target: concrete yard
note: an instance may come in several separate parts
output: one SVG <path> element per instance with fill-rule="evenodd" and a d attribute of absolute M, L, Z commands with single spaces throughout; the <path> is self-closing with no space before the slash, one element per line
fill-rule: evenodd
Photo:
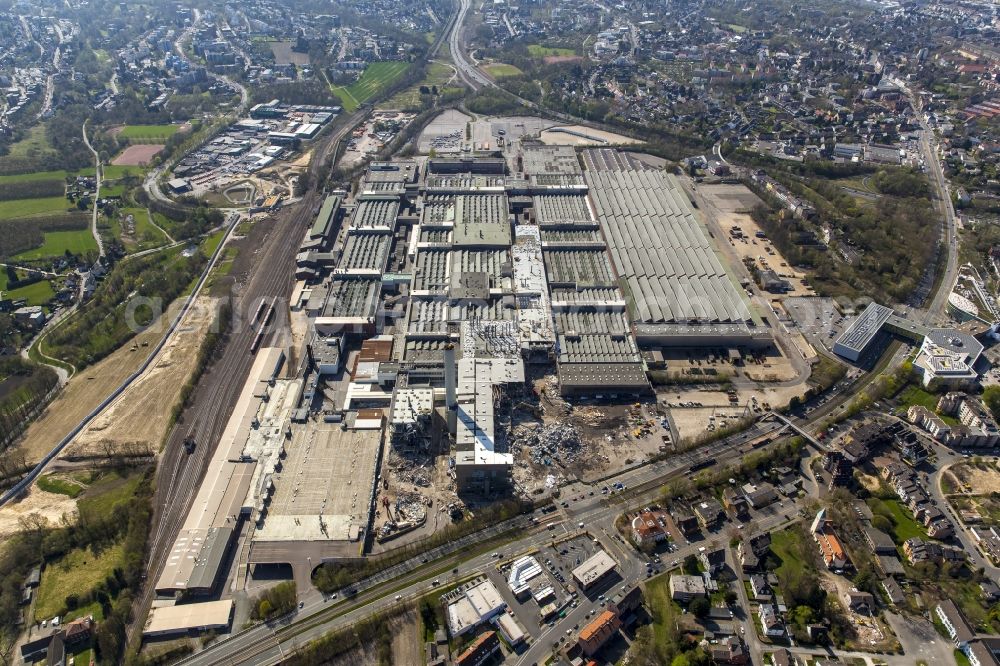
<path fill-rule="evenodd" d="M 275 492 L 262 528 L 256 530 L 255 539 L 261 541 L 355 540 L 367 524 L 377 462 L 380 458 L 381 430 L 344 430 L 333 424 L 311 424 L 306 426 L 292 426 L 293 434 L 281 472 L 275 476 Z"/>
<path fill-rule="evenodd" d="M 698 193 L 709 205 L 710 210 L 726 238 L 741 260 L 749 258 L 760 268 L 773 270 L 781 277 L 789 281 L 793 288 L 785 296 L 812 296 L 816 294 L 805 280 L 805 273 L 788 264 L 786 260 L 774 246 L 765 238 L 757 238 L 758 232 L 764 233 L 748 213 L 762 201 L 744 185 L 718 184 L 700 184 L 697 188 Z M 742 238 L 735 237 L 731 232 L 734 227 L 739 229 Z"/>
<path fill-rule="evenodd" d="M 466 136 L 466 125 L 473 119 L 469 116 L 453 109 L 448 109 L 441 113 L 425 127 L 418 140 L 418 150 L 422 153 L 429 153 L 432 149 L 439 154 L 459 153 Z"/>

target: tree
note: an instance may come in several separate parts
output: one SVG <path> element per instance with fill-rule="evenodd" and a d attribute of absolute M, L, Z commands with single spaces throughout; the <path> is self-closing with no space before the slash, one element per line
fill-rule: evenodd
<path fill-rule="evenodd" d="M 1000 419 L 1000 386 L 990 386 L 984 389 L 983 398 L 986 405 L 995 419 Z"/>
<path fill-rule="evenodd" d="M 699 572 L 699 565 L 697 557 L 693 554 L 686 556 L 683 562 L 683 572 L 689 575 L 697 575 Z"/>
<path fill-rule="evenodd" d="M 692 614 L 699 618 L 703 618 L 707 617 L 711 610 L 711 604 L 707 598 L 703 596 L 700 596 L 691 601 L 688 609 Z"/>

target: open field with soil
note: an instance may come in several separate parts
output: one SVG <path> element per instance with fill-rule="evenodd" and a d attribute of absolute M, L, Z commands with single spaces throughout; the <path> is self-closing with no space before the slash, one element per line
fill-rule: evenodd
<path fill-rule="evenodd" d="M 197 300 L 197 305 L 189 314 L 172 341 L 164 348 L 158 361 L 79 435 L 65 450 L 64 457 L 101 456 L 106 446 L 137 445 L 157 450 L 170 428 L 172 407 L 180 398 L 182 388 L 194 371 L 199 347 L 215 318 L 216 299 L 204 297 Z M 125 352 L 141 355 L 141 349 L 135 352 Z"/>
<path fill-rule="evenodd" d="M 149 164 L 156 155 L 163 150 L 164 144 L 149 143 L 151 144 L 143 144 L 131 145 L 113 159 L 112 165 L 117 165 L 136 166 Z"/>

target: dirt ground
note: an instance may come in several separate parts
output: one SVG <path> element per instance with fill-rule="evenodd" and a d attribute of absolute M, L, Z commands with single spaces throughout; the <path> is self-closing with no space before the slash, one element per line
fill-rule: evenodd
<path fill-rule="evenodd" d="M 50 493 L 41 490 L 36 486 L 32 486 L 24 498 L 19 501 L 7 503 L 0 508 L 0 539 L 4 538 L 21 531 L 20 520 L 31 514 L 38 514 L 53 524 L 58 524 L 62 517 L 73 518 L 76 514 L 76 501 L 65 495 Z"/>
<path fill-rule="evenodd" d="M 641 141 L 630 137 L 580 125 L 556 127 L 542 131 L 539 136 L 542 142 L 547 145 L 568 145 L 591 146 L 620 145 L 641 143 Z"/>
<path fill-rule="evenodd" d="M 952 466 L 949 471 L 964 487 L 969 494 L 980 495 L 988 495 L 995 492 L 1000 492 L 1000 471 L 994 463 L 986 462 L 981 463 L 977 466 L 973 464 L 963 462 Z"/>
<path fill-rule="evenodd" d="M 868 651 L 874 648 L 891 648 L 895 646 L 896 639 L 890 628 L 876 617 L 872 617 L 854 612 L 847 608 L 844 599 L 848 591 L 855 589 L 850 581 L 843 577 L 835 575 L 829 572 L 821 572 L 820 586 L 828 592 L 828 598 L 835 597 L 849 620 L 855 635 L 850 642 L 854 648 Z"/>
<path fill-rule="evenodd" d="M 727 393 L 723 391 L 702 389 L 671 390 L 658 393 L 659 400 L 670 404 L 669 413 L 679 438 L 683 441 L 689 441 L 711 430 L 721 429 L 745 416 L 755 416 L 768 409 L 786 404 L 794 396 L 801 395 L 803 388 L 801 384 L 787 387 L 768 387 L 760 389 L 742 388 L 737 389 L 738 402 L 732 404 Z M 753 410 L 753 400 L 755 396 L 761 412 Z M 683 407 L 683 403 L 696 403 L 695 407 Z M 745 408 L 749 403 L 750 409 Z"/>
<path fill-rule="evenodd" d="M 805 281 L 805 274 L 789 265 L 786 260 L 766 238 L 758 238 L 756 234 L 762 230 L 748 213 L 754 203 L 759 201 L 753 193 L 743 185 L 705 184 L 699 185 L 698 190 L 711 204 L 717 211 L 716 217 L 719 225 L 725 233 L 728 241 L 741 259 L 750 258 L 761 268 L 772 269 L 781 277 L 789 281 L 794 288 L 783 296 L 814 296 L 814 292 Z M 731 231 L 734 227 L 739 230 L 742 238 L 733 235 Z"/>
<path fill-rule="evenodd" d="M 138 347 L 137 351 L 130 351 L 131 344 L 119 349 L 97 363 L 79 372 L 68 381 L 61 394 L 48 406 L 39 419 L 33 422 L 17 446 L 26 455 L 28 462 L 37 462 L 127 377 L 137 369 L 145 359 L 148 351 L 164 334 L 168 318 L 161 316 L 154 324 L 136 336 L 133 341 Z"/>
<path fill-rule="evenodd" d="M 150 163 L 152 160 L 165 146 L 161 144 L 140 144 L 130 146 L 112 160 L 112 165 L 144 165 Z"/>
<path fill-rule="evenodd" d="M 106 443 L 125 444 L 137 443 L 157 451 L 169 430 L 172 406 L 178 401 L 182 388 L 194 371 L 199 347 L 215 319 L 217 299 L 200 296 L 172 340 L 162 351 L 156 363 L 81 433 L 63 452 L 64 457 L 100 455 Z"/>
<path fill-rule="evenodd" d="M 390 624 L 390 629 L 393 636 L 392 646 L 393 664 L 420 664 L 424 662 L 423 647 L 423 638 L 420 634 L 420 624 L 416 611 L 411 611 L 394 620 Z"/>

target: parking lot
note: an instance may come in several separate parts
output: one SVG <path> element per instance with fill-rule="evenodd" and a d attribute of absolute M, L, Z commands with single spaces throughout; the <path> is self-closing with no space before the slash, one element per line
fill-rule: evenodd
<path fill-rule="evenodd" d="M 842 331 L 850 322 L 850 318 L 842 316 L 835 306 L 833 299 L 827 298 L 806 298 L 790 297 L 784 301 L 784 307 L 792 322 L 792 327 L 802 333 L 814 345 L 820 345 L 828 349 L 832 349 L 834 343 Z"/>

